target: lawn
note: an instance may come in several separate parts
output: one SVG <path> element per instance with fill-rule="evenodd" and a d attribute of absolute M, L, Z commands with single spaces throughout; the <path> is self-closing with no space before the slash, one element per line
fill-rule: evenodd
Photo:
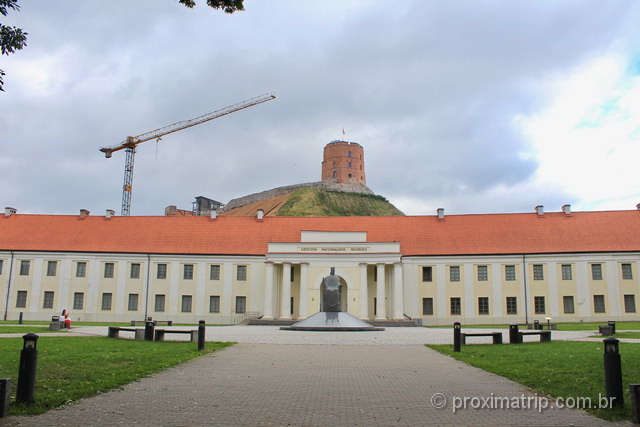
<path fill-rule="evenodd" d="M 598 331 L 598 326 L 607 325 L 607 322 L 563 322 L 561 323 L 556 323 L 558 331 Z M 616 322 L 616 330 L 640 330 L 640 322 L 636 321 L 630 321 L 628 322 Z M 462 324 L 463 328 L 509 329 L 509 324 L 488 324 L 480 325 Z M 428 326 L 424 326 L 430 328 L 451 328 L 454 326 L 452 325 Z M 546 322 L 543 321 L 542 324 L 546 327 Z M 520 330 L 525 328 L 521 325 Z"/>
<path fill-rule="evenodd" d="M 627 338 L 640 339 L 640 332 L 618 332 L 612 337 L 619 338 Z M 601 335 L 593 335 L 592 338 L 607 338 Z"/>
<path fill-rule="evenodd" d="M 557 341 L 548 343 L 534 343 L 499 345 L 477 345 L 463 346 L 461 352 L 454 354 L 452 345 L 427 345 L 431 348 L 477 367 L 510 379 L 541 393 L 561 398 L 590 397 L 596 406 L 600 394 L 604 395 L 603 346 L 602 342 L 569 342 Z M 611 409 L 584 408 L 605 419 L 629 419 L 631 415 L 628 385 L 640 383 L 640 345 L 636 344 L 620 343 L 625 399 L 625 410 Z"/>
<path fill-rule="evenodd" d="M 195 342 L 159 342 L 112 339 L 104 337 L 42 337 L 37 341 L 38 355 L 35 396 L 36 403 L 29 405 L 17 405 L 15 399 L 20 354 L 23 344 L 22 338 L 4 338 L 0 340 L 0 378 L 12 378 L 12 401 L 10 409 L 10 415 L 38 414 L 72 401 L 118 387 L 180 363 L 233 344 L 208 342 L 204 351 L 197 351 Z"/>
<path fill-rule="evenodd" d="M 30 333 L 34 333 L 41 334 L 39 333 L 60 332 L 66 332 L 67 330 L 54 331 L 50 331 L 48 327 L 36 327 L 14 326 L 10 326 L 0 325 L 0 334 L 13 333 L 20 333 L 25 334 Z"/>

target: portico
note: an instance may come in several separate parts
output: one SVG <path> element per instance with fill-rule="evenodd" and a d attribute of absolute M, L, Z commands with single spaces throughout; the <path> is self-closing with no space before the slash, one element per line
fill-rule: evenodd
<path fill-rule="evenodd" d="M 340 277 L 345 297 L 343 301 L 347 312 L 364 320 L 404 319 L 403 286 L 403 276 L 399 242 L 367 242 L 367 232 L 342 232 L 302 231 L 300 241 L 287 243 L 269 243 L 265 264 L 264 320 L 301 320 L 319 311 L 322 279 L 327 275 L 331 267 L 335 267 L 336 275 Z"/>

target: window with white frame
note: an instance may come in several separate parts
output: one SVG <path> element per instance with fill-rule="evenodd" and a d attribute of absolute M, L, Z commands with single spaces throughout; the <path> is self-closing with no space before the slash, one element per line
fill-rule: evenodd
<path fill-rule="evenodd" d="M 632 265 L 629 263 L 624 263 L 621 265 L 622 271 L 622 276 L 623 280 L 629 280 L 633 279 L 632 269 Z"/>
<path fill-rule="evenodd" d="M 47 264 L 47 270 L 46 274 L 48 277 L 52 277 L 56 276 L 57 272 L 57 261 L 48 261 Z"/>
<path fill-rule="evenodd" d="M 600 264 L 591 264 L 592 278 L 594 280 L 602 280 L 602 265 Z"/>
<path fill-rule="evenodd" d="M 597 313 L 604 313 L 606 312 L 605 303 L 605 299 L 604 295 L 595 295 L 593 296 L 594 306 L 594 312 Z"/>
<path fill-rule="evenodd" d="M 517 307 L 517 297 L 506 297 L 506 313 L 509 315 L 517 315 L 518 312 Z"/>
<path fill-rule="evenodd" d="M 533 267 L 533 280 L 544 280 L 544 269 L 542 264 L 534 264 Z"/>
<path fill-rule="evenodd" d="M 572 280 L 572 265 L 570 264 L 562 264 L 561 267 L 561 274 L 562 280 Z"/>
<path fill-rule="evenodd" d="M 20 265 L 20 270 L 19 274 L 22 276 L 27 276 L 29 275 L 30 267 L 30 261 L 28 260 L 21 260 Z"/>
<path fill-rule="evenodd" d="M 19 290 L 18 292 L 17 290 L 16 301 L 16 308 L 26 308 L 27 295 L 27 291 L 23 290 Z"/>
<path fill-rule="evenodd" d="M 450 266 L 450 281 L 453 282 L 459 282 L 460 280 L 460 266 Z"/>
<path fill-rule="evenodd" d="M 505 265 L 505 281 L 514 281 L 516 280 L 516 276 L 515 265 Z"/>
<path fill-rule="evenodd" d="M 574 314 L 575 312 L 574 301 L 574 297 L 572 296 L 563 296 L 563 305 L 564 313 L 567 314 Z"/>
<path fill-rule="evenodd" d="M 488 281 L 488 266 L 486 265 L 480 265 L 478 266 L 477 267 L 477 280 L 480 281 Z"/>
<path fill-rule="evenodd" d="M 43 304 L 43 309 L 49 309 L 53 308 L 54 298 L 54 292 L 52 291 L 44 291 Z"/>
<path fill-rule="evenodd" d="M 211 265 L 210 268 L 210 280 L 220 280 L 220 265 Z"/>

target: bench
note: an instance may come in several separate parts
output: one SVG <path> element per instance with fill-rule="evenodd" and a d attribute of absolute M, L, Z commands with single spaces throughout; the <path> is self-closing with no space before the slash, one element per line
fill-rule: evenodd
<path fill-rule="evenodd" d="M 489 336 L 491 336 L 493 340 L 493 344 L 502 344 L 502 333 L 500 332 L 488 332 L 486 333 L 461 333 L 461 341 L 462 345 L 466 345 L 466 337 Z"/>
<path fill-rule="evenodd" d="M 156 320 L 158 321 L 153 321 L 155 325 L 159 325 L 162 324 L 165 326 L 173 326 L 173 322 L 170 320 L 164 321 Z M 146 321 L 131 320 L 131 326 L 144 326 L 146 325 Z"/>
<path fill-rule="evenodd" d="M 600 325 L 599 328 L 599 333 L 603 336 L 610 336 L 614 335 L 614 330 L 612 326 L 608 325 Z"/>
<path fill-rule="evenodd" d="M 62 329 L 64 329 L 64 321 L 60 321 L 60 316 L 52 316 L 51 322 L 49 326 L 49 330 L 52 331 L 58 331 Z"/>
<path fill-rule="evenodd" d="M 108 326 L 108 337 L 113 338 L 119 338 L 120 331 L 134 332 L 134 339 L 139 340 L 144 340 L 145 334 L 145 330 L 140 328 L 130 328 L 120 327 Z"/>
<path fill-rule="evenodd" d="M 540 342 L 550 342 L 551 340 L 551 331 L 547 330 L 547 331 L 525 332 L 520 332 L 518 333 L 519 337 L 519 342 L 522 343 L 523 341 L 522 337 L 525 335 L 539 335 L 540 337 Z"/>
<path fill-rule="evenodd" d="M 155 341 L 164 341 L 165 334 L 169 333 L 186 334 L 190 334 L 190 342 L 197 342 L 198 331 L 197 329 L 191 330 L 173 330 L 159 329 L 155 329 Z"/>

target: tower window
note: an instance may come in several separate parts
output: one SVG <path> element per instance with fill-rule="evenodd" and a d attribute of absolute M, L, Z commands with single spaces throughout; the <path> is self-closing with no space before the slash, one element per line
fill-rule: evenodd
<path fill-rule="evenodd" d="M 351 168 L 352 167 L 352 163 L 350 162 L 348 162 L 348 167 Z"/>
<path fill-rule="evenodd" d="M 352 152 L 350 151 L 348 151 L 348 157 L 351 158 L 352 156 Z"/>
<path fill-rule="evenodd" d="M 348 177 L 351 178 L 352 178 L 352 174 L 348 174 Z"/>
<path fill-rule="evenodd" d="M 336 162 L 333 162 L 333 168 L 336 168 Z"/>
<path fill-rule="evenodd" d="M 335 171 L 333 171 L 333 178 L 336 178 L 337 174 L 337 172 Z"/>

